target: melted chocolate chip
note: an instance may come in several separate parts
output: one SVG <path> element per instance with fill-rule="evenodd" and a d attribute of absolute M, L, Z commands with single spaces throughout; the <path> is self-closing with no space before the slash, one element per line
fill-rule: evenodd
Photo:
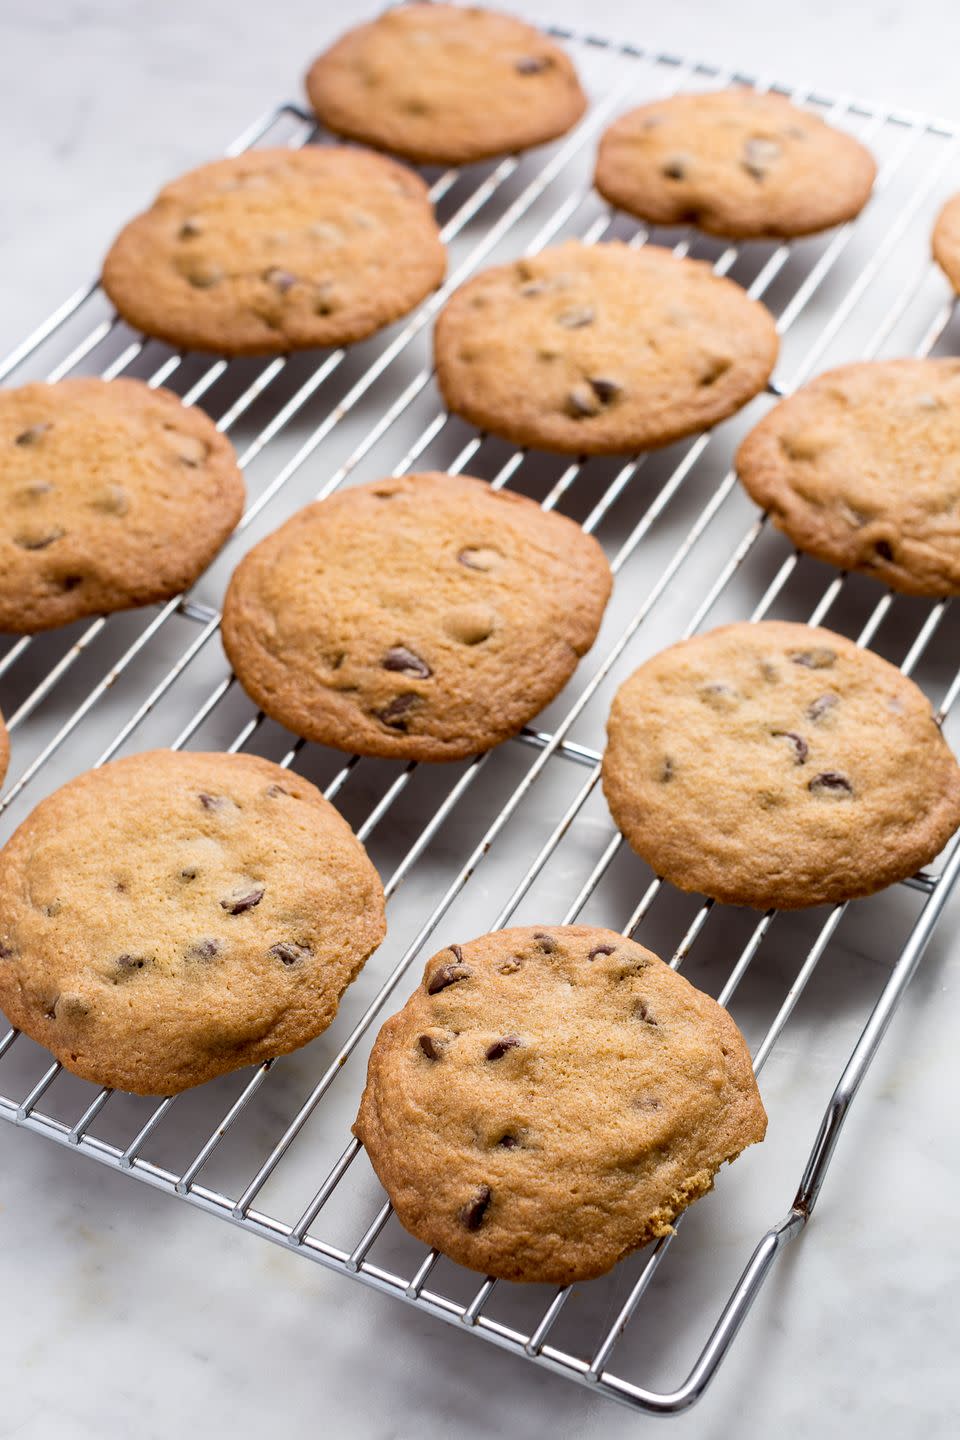
<path fill-rule="evenodd" d="M 459 1220 L 469 1231 L 475 1231 L 480 1228 L 492 1199 L 492 1193 L 490 1187 L 484 1184 L 479 1186 L 474 1196 L 462 1206 L 459 1212 Z"/>
<path fill-rule="evenodd" d="M 875 542 L 873 548 L 876 555 L 881 559 L 888 562 L 892 562 L 894 558 L 893 548 L 888 541 L 882 539 Z"/>
<path fill-rule="evenodd" d="M 791 652 L 789 657 L 793 663 L 811 669 L 821 669 L 833 667 L 837 657 L 835 651 L 827 647 L 815 647 L 809 650 Z"/>
<path fill-rule="evenodd" d="M 651 1013 L 645 1001 L 639 1000 L 635 1007 L 635 1015 L 647 1025 L 657 1026 L 658 1022 Z"/>
<path fill-rule="evenodd" d="M 419 703 L 420 697 L 414 693 L 408 693 L 397 696 L 382 709 L 373 712 L 374 716 L 384 724 L 394 729 L 405 730 L 407 713 Z"/>
<path fill-rule="evenodd" d="M 789 742 L 794 754 L 795 763 L 799 765 L 804 764 L 808 756 L 809 748 L 804 738 L 795 732 L 775 730 L 770 733 L 774 738 L 784 738 Z"/>
<path fill-rule="evenodd" d="M 586 327 L 594 322 L 596 312 L 592 306 L 577 306 L 556 316 L 557 323 L 563 327 L 573 329 Z"/>
<path fill-rule="evenodd" d="M 499 1138 L 496 1143 L 497 1148 L 502 1148 L 507 1149 L 518 1148 L 520 1144 L 519 1140 L 512 1133 L 507 1132 Z"/>
<path fill-rule="evenodd" d="M 624 386 L 618 381 L 608 376 L 587 376 L 588 382 L 598 399 L 604 404 L 609 404 L 622 393 Z"/>
<path fill-rule="evenodd" d="M 461 963 L 448 963 L 433 973 L 426 986 L 428 995 L 434 995 L 456 983 L 470 977 L 473 973 L 470 967 Z"/>
<path fill-rule="evenodd" d="M 268 798 L 275 798 L 281 795 L 288 795 L 291 793 L 278 783 L 271 783 L 265 792 Z"/>
<path fill-rule="evenodd" d="M 605 945 L 599 945 L 590 950 L 587 958 L 592 961 L 598 956 L 603 955 L 610 955 L 615 953 L 615 946 L 603 944 Z"/>
<path fill-rule="evenodd" d="M 204 808 L 209 810 L 221 808 L 225 802 L 225 796 L 216 795 L 216 796 L 201 792 L 198 796 L 199 801 Z"/>
<path fill-rule="evenodd" d="M 553 62 L 550 57 L 540 56 L 523 56 L 516 61 L 514 67 L 519 74 L 526 76 L 542 73 L 552 67 Z"/>
<path fill-rule="evenodd" d="M 179 238 L 184 239 L 195 238 L 201 234 L 203 230 L 202 224 L 195 217 L 190 217 L 183 222 L 178 232 Z"/>
<path fill-rule="evenodd" d="M 663 764 L 661 769 L 660 778 L 661 783 L 668 783 L 673 779 L 675 771 L 674 762 L 670 756 L 664 758 Z"/>
<path fill-rule="evenodd" d="M 499 1061 L 509 1050 L 520 1048 L 523 1043 L 520 1037 L 513 1035 L 508 1035 L 496 1041 L 489 1046 L 485 1054 L 486 1061 Z"/>
<path fill-rule="evenodd" d="M 15 438 L 14 443 L 19 446 L 26 446 L 38 443 L 46 432 L 52 428 L 52 422 L 45 422 L 36 424 L 21 432 Z"/>
<path fill-rule="evenodd" d="M 186 953 L 189 959 L 208 960 L 213 958 L 220 950 L 221 946 L 218 940 L 210 938 L 204 938 L 190 947 Z"/>
<path fill-rule="evenodd" d="M 839 697 L 831 692 L 827 692 L 812 702 L 807 711 L 808 718 L 813 721 L 818 721 L 835 706 L 839 703 Z"/>
<path fill-rule="evenodd" d="M 310 945 L 289 941 L 282 941 L 272 946 L 268 953 L 278 959 L 286 966 L 297 964 L 310 957 L 313 953 Z"/>
<path fill-rule="evenodd" d="M 13 947 L 0 940 L 0 959 L 6 959 L 11 957 L 16 953 Z"/>
<path fill-rule="evenodd" d="M 421 1051 L 426 1058 L 432 1061 L 436 1061 L 441 1058 L 443 1051 L 443 1046 L 438 1040 L 427 1034 L 422 1034 L 418 1040 L 418 1044 Z"/>
<path fill-rule="evenodd" d="M 390 648 L 381 663 L 383 669 L 426 679 L 432 675 L 432 670 L 422 659 L 405 646 L 400 645 Z"/>
<path fill-rule="evenodd" d="M 819 774 L 811 779 L 807 788 L 813 793 L 820 793 L 824 792 L 835 795 L 839 798 L 844 798 L 853 794 L 853 786 L 847 778 L 839 772 L 827 771 Z"/>
<path fill-rule="evenodd" d="M 586 418 L 599 414 L 601 407 L 600 402 L 589 387 L 584 384 L 578 383 L 571 388 L 566 397 L 565 404 L 566 412 L 574 419 Z"/>
<path fill-rule="evenodd" d="M 220 901 L 221 908 L 231 915 L 239 915 L 257 906 L 263 898 L 266 888 L 262 886 L 256 886 L 248 891 Z"/>
<path fill-rule="evenodd" d="M 544 932 L 535 932 L 534 938 L 545 953 L 554 953 L 558 947 L 556 940 L 550 935 Z"/>
<path fill-rule="evenodd" d="M 194 880 L 197 876 L 198 872 L 195 867 L 187 867 L 180 870 L 180 879 L 188 882 Z"/>
<path fill-rule="evenodd" d="M 115 964 L 118 971 L 121 975 L 126 976 L 144 968 L 147 963 L 145 957 L 128 954 L 124 953 L 116 957 Z"/>
<path fill-rule="evenodd" d="M 661 171 L 665 178 L 672 180 L 679 181 L 685 179 L 687 175 L 687 164 L 686 157 L 673 157 L 662 166 Z"/>

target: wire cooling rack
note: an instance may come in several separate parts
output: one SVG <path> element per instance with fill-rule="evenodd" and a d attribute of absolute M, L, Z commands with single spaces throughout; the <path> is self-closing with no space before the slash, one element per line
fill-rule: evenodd
<path fill-rule="evenodd" d="M 82 373 L 137 375 L 204 406 L 238 447 L 250 501 L 238 531 L 191 593 L 163 606 L 0 643 L 0 695 L 12 735 L 13 763 L 0 806 L 3 839 L 41 796 L 86 767 L 153 745 L 256 750 L 312 777 L 351 820 L 385 879 L 390 935 L 347 994 L 333 1027 L 301 1052 L 159 1102 L 93 1089 L 16 1031 L 0 1032 L 0 1115 L 643 1411 L 677 1412 L 702 1395 L 782 1248 L 802 1231 L 816 1200 L 847 1110 L 960 872 L 960 844 L 953 842 L 936 868 L 865 902 L 808 912 L 755 914 L 678 894 L 651 874 L 615 833 L 597 785 L 604 721 L 616 685 L 651 652 L 710 623 L 769 615 L 827 623 L 892 659 L 927 689 L 947 730 L 960 688 L 956 617 L 945 603 L 898 597 L 864 576 L 847 577 L 793 551 L 738 489 L 729 465 L 737 439 L 771 403 L 763 397 L 713 432 L 643 457 L 572 462 L 513 450 L 442 412 L 429 363 L 430 323 L 449 291 L 480 266 L 571 236 L 663 244 L 707 260 L 773 309 L 783 343 L 773 394 L 786 393 L 827 364 L 871 356 L 954 351 L 959 338 L 949 289 L 929 261 L 928 234 L 956 162 L 956 132 L 947 125 L 809 91 L 781 91 L 862 137 L 881 162 L 875 197 L 856 223 L 795 244 L 722 244 L 688 231 L 649 231 L 606 208 L 589 186 L 595 141 L 608 119 L 628 104 L 681 89 L 760 80 L 565 33 L 594 102 L 582 125 L 555 146 L 464 171 L 427 172 L 451 259 L 448 282 L 403 323 L 351 350 L 232 362 L 178 352 L 128 331 L 95 285 L 78 292 L 0 365 L 5 382 Z M 675 1235 L 627 1260 L 606 1278 L 561 1290 L 480 1280 L 404 1235 L 349 1130 L 364 1079 L 366 1056 L 381 1019 L 406 998 L 431 950 L 506 924 L 575 921 L 619 926 L 667 957 L 731 1010 L 749 1040 L 770 1117 L 768 1139 L 720 1176 L 716 1192 L 687 1213 Z M 573 515 L 604 544 L 618 581 L 598 643 L 535 729 L 469 763 L 428 767 L 348 757 L 291 738 L 253 709 L 231 677 L 217 639 L 219 599 L 241 552 L 306 501 L 350 482 L 414 468 L 467 469 Z M 320 143 L 311 118 L 290 103 L 267 113 L 233 146 Z M 792 1204 L 782 1175 L 802 1176 Z"/>

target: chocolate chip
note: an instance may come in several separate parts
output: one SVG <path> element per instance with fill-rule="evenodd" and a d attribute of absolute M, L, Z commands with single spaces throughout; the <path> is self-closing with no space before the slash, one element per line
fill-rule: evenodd
<path fill-rule="evenodd" d="M 839 697 L 831 692 L 827 692 L 812 702 L 807 711 L 808 718 L 813 721 L 818 721 L 839 702 Z"/>
<path fill-rule="evenodd" d="M 199 793 L 198 798 L 202 806 L 206 809 L 214 809 L 221 808 L 224 802 L 225 797 L 221 796 L 215 796 L 205 793 Z"/>
<path fill-rule="evenodd" d="M 271 783 L 265 792 L 268 798 L 275 798 L 281 795 L 288 795 L 291 793 L 278 783 Z"/>
<path fill-rule="evenodd" d="M 795 732 L 775 730 L 770 733 L 774 738 L 784 738 L 788 740 L 794 752 L 795 763 L 799 765 L 804 764 L 808 756 L 809 748 L 804 738 Z"/>
<path fill-rule="evenodd" d="M 60 999 L 59 993 L 55 998 L 44 1007 L 43 1013 L 46 1019 L 52 1020 L 56 1020 L 56 1010 L 57 1004 Z"/>
<path fill-rule="evenodd" d="M 520 1142 L 512 1133 L 507 1132 L 496 1141 L 497 1148 L 511 1149 L 519 1147 Z"/>
<path fill-rule="evenodd" d="M 374 716 L 387 726 L 400 730 L 406 730 L 406 718 L 409 711 L 419 703 L 420 697 L 415 693 L 409 692 L 395 697 L 385 708 L 371 712 Z"/>
<path fill-rule="evenodd" d="M 579 382 L 568 391 L 565 401 L 566 412 L 574 419 L 591 417 L 599 413 L 601 408 L 600 402 L 588 385 Z"/>
<path fill-rule="evenodd" d="M 84 576 L 74 575 L 66 575 L 61 578 L 60 583 L 62 589 L 67 592 L 74 590 L 82 584 L 84 580 Z"/>
<path fill-rule="evenodd" d="M 274 267 L 264 272 L 263 279 L 284 295 L 293 285 L 297 283 L 298 277 L 290 272 Z"/>
<path fill-rule="evenodd" d="M 881 559 L 888 562 L 892 562 L 894 558 L 894 553 L 891 544 L 887 541 L 882 539 L 875 542 L 873 548 L 876 555 Z"/>
<path fill-rule="evenodd" d="M 188 959 L 207 960 L 212 959 L 220 950 L 221 946 L 218 940 L 210 938 L 204 938 L 197 942 L 188 949 L 186 953 Z"/>
<path fill-rule="evenodd" d="M 389 649 L 381 663 L 383 669 L 410 675 L 424 679 L 429 678 L 432 674 L 432 670 L 422 659 L 409 649 L 401 645 Z"/>
<path fill-rule="evenodd" d="M 472 976 L 472 971 L 470 967 L 461 963 L 449 963 L 436 970 L 428 982 L 426 987 L 428 995 L 434 995 L 454 984 Z"/>
<path fill-rule="evenodd" d="M 462 951 L 462 946 L 455 944 L 448 947 L 456 958 L 458 962 L 462 962 L 463 958 Z"/>
<path fill-rule="evenodd" d="M 45 422 L 36 424 L 21 432 L 15 438 L 14 443 L 19 446 L 26 446 L 38 443 L 45 433 L 52 428 L 52 422 Z"/>
<path fill-rule="evenodd" d="M 198 873 L 197 869 L 194 866 L 189 868 L 185 868 L 180 871 L 180 878 L 185 881 L 191 881 L 195 879 Z"/>
<path fill-rule="evenodd" d="M 837 657 L 835 651 L 827 647 L 815 647 L 810 650 L 791 652 L 789 657 L 793 663 L 812 669 L 821 669 L 833 667 Z"/>
<path fill-rule="evenodd" d="M 444 1046 L 436 1039 L 428 1034 L 422 1034 L 418 1040 L 418 1044 L 421 1051 L 426 1058 L 432 1061 L 438 1061 L 442 1056 Z"/>
<path fill-rule="evenodd" d="M 558 949 L 558 945 L 555 939 L 549 934 L 542 932 L 535 932 L 534 937 L 543 951 L 548 954 L 553 953 Z"/>
<path fill-rule="evenodd" d="M 313 953 L 310 945 L 289 941 L 283 941 L 271 946 L 268 953 L 278 959 L 285 965 L 294 965 L 310 957 Z"/>
<path fill-rule="evenodd" d="M 487 1061 L 499 1061 L 509 1050 L 520 1048 L 523 1043 L 519 1036 L 508 1035 L 491 1044 L 484 1055 Z"/>
<path fill-rule="evenodd" d="M 636 1003 L 635 1010 L 635 1015 L 647 1025 L 658 1026 L 658 1021 L 654 1018 L 645 1001 L 640 1000 Z"/>
<path fill-rule="evenodd" d="M 62 527 L 56 526 L 42 532 L 15 536 L 15 543 L 20 547 L 29 551 L 38 551 L 46 548 L 64 536 L 65 532 Z"/>
<path fill-rule="evenodd" d="M 677 181 L 686 179 L 688 172 L 689 157 L 676 156 L 668 160 L 660 169 L 665 178 Z"/>
<path fill-rule="evenodd" d="M 813 793 L 827 792 L 841 798 L 853 795 L 853 786 L 847 778 L 838 772 L 829 771 L 820 773 L 809 782 L 808 789 Z"/>
<path fill-rule="evenodd" d="M 595 309 L 590 306 L 577 306 L 556 316 L 557 323 L 563 327 L 573 329 L 585 327 L 593 323 L 595 316 Z"/>
<path fill-rule="evenodd" d="M 486 573 L 494 569 L 502 559 L 502 554 L 492 547 L 467 547 L 459 552 L 457 558 L 458 562 L 468 568 Z"/>
<path fill-rule="evenodd" d="M 144 968 L 147 962 L 144 957 L 124 953 L 116 957 L 115 963 L 118 971 L 123 975 L 128 975 Z"/>
<path fill-rule="evenodd" d="M 604 404 L 609 404 L 622 393 L 623 387 L 621 383 L 612 378 L 604 376 L 588 376 L 588 382 L 596 396 Z"/>
<path fill-rule="evenodd" d="M 0 941 L 0 959 L 6 959 L 12 957 L 16 953 L 13 947 L 2 941 Z"/>
<path fill-rule="evenodd" d="M 531 75 L 541 73 L 551 68 L 553 63 L 551 57 L 539 56 L 525 56 L 516 60 L 514 68 L 521 75 Z"/>
<path fill-rule="evenodd" d="M 610 955 L 615 953 L 615 946 L 609 945 L 599 945 L 590 950 L 587 958 L 592 961 L 598 956 L 603 955 Z"/>
<path fill-rule="evenodd" d="M 256 886 L 249 890 L 220 901 L 221 907 L 231 915 L 241 914 L 257 906 L 263 898 L 266 888 L 262 886 Z"/>
<path fill-rule="evenodd" d="M 194 238 L 200 235 L 203 231 L 203 227 L 199 220 L 194 217 L 190 217 L 183 222 L 179 230 L 179 238 L 184 239 Z"/>
<path fill-rule="evenodd" d="M 701 687 L 699 695 L 702 700 L 713 708 L 721 710 L 728 710 L 734 708 L 739 702 L 740 697 L 735 688 L 723 682 L 712 682 Z"/>
<path fill-rule="evenodd" d="M 201 262 L 193 266 L 185 275 L 191 287 L 203 289 L 213 287 L 224 278 L 224 271 L 219 265 Z"/>
<path fill-rule="evenodd" d="M 668 783 L 673 779 L 675 771 L 674 763 L 671 757 L 665 757 L 664 759 L 659 779 L 663 783 Z"/>
<path fill-rule="evenodd" d="M 474 1196 L 462 1206 L 459 1212 L 459 1221 L 469 1230 L 474 1231 L 480 1228 L 492 1198 L 492 1193 L 490 1187 L 484 1184 L 479 1186 Z"/>
<path fill-rule="evenodd" d="M 747 140 L 743 147 L 741 163 L 743 169 L 758 181 L 764 181 L 770 168 L 781 154 L 781 147 L 777 142 L 767 139 L 756 137 Z"/>

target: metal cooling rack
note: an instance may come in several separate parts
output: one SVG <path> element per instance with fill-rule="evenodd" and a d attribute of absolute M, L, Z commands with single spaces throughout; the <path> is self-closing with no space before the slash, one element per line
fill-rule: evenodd
<path fill-rule="evenodd" d="M 927 689 L 948 729 L 959 690 L 956 617 L 947 605 L 897 596 L 864 577 L 842 575 L 793 551 L 739 491 L 729 465 L 736 441 L 769 403 L 762 398 L 712 433 L 630 461 L 574 461 L 517 452 L 443 414 L 432 382 L 429 325 L 447 294 L 477 267 L 570 236 L 660 243 L 710 261 L 774 310 L 784 342 L 773 393 L 786 393 L 826 364 L 881 354 L 951 352 L 959 338 L 949 289 L 927 258 L 931 219 L 951 186 L 958 134 L 950 126 L 815 92 L 781 91 L 861 135 L 881 160 L 876 195 L 858 222 L 796 244 L 723 245 L 689 231 L 649 232 L 604 205 L 589 187 L 594 141 L 610 117 L 629 104 L 674 90 L 761 80 L 565 33 L 594 101 L 586 120 L 564 141 L 530 155 L 428 176 L 452 262 L 445 287 L 393 330 L 346 351 L 230 363 L 178 352 L 126 330 L 95 285 L 78 292 L 0 365 L 3 381 L 82 373 L 138 375 L 205 406 L 238 447 L 251 501 L 236 535 L 191 593 L 164 606 L 1 643 L 0 690 L 12 737 L 13 764 L 0 807 L 4 837 L 39 799 L 80 769 L 153 744 L 255 750 L 314 778 L 354 824 L 386 881 L 390 935 L 347 994 L 335 1024 L 306 1050 L 158 1103 L 81 1083 L 15 1030 L 0 1037 L 0 1115 L 638 1409 L 662 1413 L 683 1409 L 703 1393 L 782 1249 L 801 1232 L 814 1207 L 847 1110 L 960 873 L 960 843 L 949 846 L 938 867 L 868 901 L 811 912 L 759 915 L 685 897 L 662 883 L 620 842 L 597 790 L 604 721 L 615 687 L 646 655 L 710 622 L 769 615 L 827 623 L 890 657 Z M 610 1277 L 558 1291 L 483 1281 L 425 1249 L 401 1231 L 350 1129 L 378 1022 L 405 999 L 431 949 L 506 924 L 580 919 L 635 933 L 733 1011 L 761 1071 L 771 1128 L 666 1240 L 620 1264 Z M 467 469 L 573 515 L 605 545 L 618 581 L 598 644 L 537 728 L 466 764 L 426 767 L 344 757 L 291 738 L 254 711 L 230 675 L 216 639 L 219 596 L 242 551 L 306 501 L 352 481 L 415 468 Z M 231 149 L 319 141 L 310 116 L 286 104 L 264 115 Z M 785 1171 L 803 1176 L 792 1204 L 781 1182 Z"/>

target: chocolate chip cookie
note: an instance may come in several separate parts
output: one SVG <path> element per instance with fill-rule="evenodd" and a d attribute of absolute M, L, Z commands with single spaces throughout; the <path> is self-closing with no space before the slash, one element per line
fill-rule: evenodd
<path fill-rule="evenodd" d="M 596 189 L 610 202 L 648 222 L 661 225 L 692 224 L 709 233 L 727 237 L 792 237 L 820 231 L 856 217 L 869 198 L 877 171 L 872 154 L 852 136 L 829 125 L 809 111 L 798 108 L 781 95 L 737 88 L 704 93 L 680 94 L 641 106 L 622 116 L 609 127 L 600 141 L 595 178 Z"/>
<path fill-rule="evenodd" d="M 781 403 L 746 437 L 737 454 L 737 468 L 744 487 L 798 547 L 844 569 L 866 571 L 899 591 L 934 596 L 960 593 L 960 359 L 883 360 L 849 365 L 825 373 Z"/>
<path fill-rule="evenodd" d="M 372 22 L 350 30 L 313 64 L 306 81 L 309 99 L 319 119 L 333 131 L 426 164 L 456 165 L 540 145 L 568 131 L 582 115 L 587 103 L 569 56 L 539 31 L 520 21 L 493 11 L 442 4 L 411 4 L 394 7 Z"/>
<path fill-rule="evenodd" d="M 310 782 L 263 759 L 246 755 L 157 751 L 132 756 L 79 776 L 39 804 L 0 852 L 0 1007 L 12 1023 L 52 1052 L 67 1069 L 97 1084 L 144 1094 L 173 1094 L 224 1073 L 298 1048 L 327 1028 L 336 1014 L 339 998 L 385 934 L 383 894 L 378 875 L 345 821 Z"/>
<path fill-rule="evenodd" d="M 934 258 L 941 267 L 955 290 L 960 294 L 960 193 L 950 199 L 943 208 L 937 220 L 932 237 L 932 246 Z"/>
<path fill-rule="evenodd" d="M 937 855 L 960 822 L 960 767 L 946 744 L 923 693 L 888 662 L 829 630 L 773 621 L 730 625 L 672 646 L 640 666 L 618 691 L 610 714 L 602 783 L 614 819 L 632 847 L 662 876 L 680 888 L 734 904 L 792 909 L 863 897 L 912 874 Z"/>
<path fill-rule="evenodd" d="M 167 600 L 189 587 L 207 567 L 238 522 L 244 503 L 244 482 L 231 444 L 201 410 L 183 405 L 176 395 L 132 379 L 79 378 L 0 391 L 0 630 L 30 633 L 66 624 L 83 617 Z"/>
<path fill-rule="evenodd" d="M 9 736 L 4 721 L 2 713 L 0 713 L 0 784 L 2 784 L 6 774 L 9 762 L 9 755 L 10 751 L 9 742 Z"/>
<path fill-rule="evenodd" d="M 428 962 L 421 987 L 381 1029 L 370 1059 L 366 1086 L 355 1128 L 404 1228 L 460 1263 L 495 1277 L 563 1284 L 603 1274 L 629 1252 L 670 1231 L 677 1214 L 710 1189 L 721 1165 L 764 1137 L 766 1120 L 745 1042 L 729 1014 L 644 948 L 613 931 L 576 926 L 507 929 L 440 952 Z"/>
<path fill-rule="evenodd" d="M 445 271 L 445 256 L 425 184 L 416 174 L 387 158 L 355 148 L 310 146 L 300 150 L 276 149 L 257 150 L 200 167 L 165 186 L 150 208 L 126 225 L 107 254 L 102 285 L 124 319 L 135 328 L 179 346 L 228 354 L 267 354 L 356 342 L 407 313 L 440 283 Z"/>
<path fill-rule="evenodd" d="M 416 760 L 455 760 L 485 750 L 516 733 L 559 692 L 596 636 L 611 587 L 611 574 L 599 544 L 571 520 L 472 477 L 430 473 L 380 481 L 342 492 L 301 511 L 249 553 L 233 576 L 224 607 L 222 640 L 242 686 L 263 710 L 298 735 L 351 752 Z"/>
<path fill-rule="evenodd" d="M 525 259 L 486 270 L 455 292 L 437 320 L 435 335 L 437 378 L 446 405 L 475 424 L 521 445 L 577 454 L 616 454 L 660 446 L 712 425 L 736 411 L 766 385 L 777 355 L 778 341 L 773 316 L 732 281 L 716 276 L 706 263 L 677 258 L 658 247 L 633 248 L 617 241 L 587 246 L 572 241 Z"/>

